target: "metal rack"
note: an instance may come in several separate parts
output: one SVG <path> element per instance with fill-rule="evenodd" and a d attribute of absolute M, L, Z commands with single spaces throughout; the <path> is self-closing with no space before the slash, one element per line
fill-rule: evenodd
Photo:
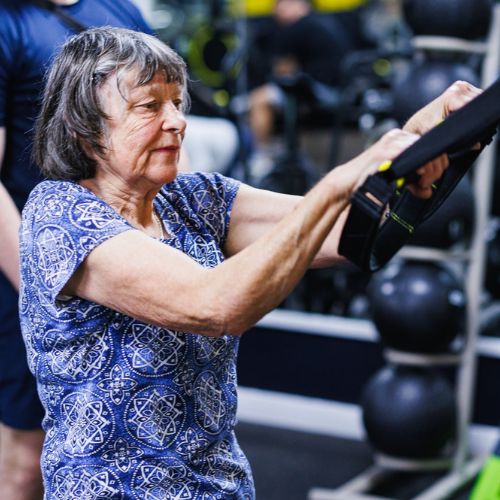
<path fill-rule="evenodd" d="M 476 162 L 473 186 L 476 203 L 474 233 L 469 249 L 461 252 L 449 252 L 427 248 L 406 247 L 400 253 L 400 257 L 437 262 L 453 260 L 463 263 L 466 268 L 465 276 L 466 310 L 466 340 L 460 352 L 434 356 L 425 356 L 389 350 L 385 352 L 386 359 L 401 364 L 424 365 L 457 365 L 456 390 L 458 413 L 456 445 L 452 456 L 427 460 L 409 460 L 377 454 L 374 458 L 374 465 L 337 489 L 314 488 L 309 491 L 308 500 L 382 500 L 382 497 L 370 495 L 370 491 L 399 471 L 443 471 L 443 477 L 416 496 L 413 500 L 439 500 L 447 498 L 472 480 L 482 467 L 484 457 L 469 457 L 469 429 L 472 415 L 477 355 L 481 344 L 479 340 L 480 320 L 480 301 L 483 283 L 486 252 L 484 237 L 489 217 L 491 200 L 491 183 L 495 161 L 496 147 L 488 147 Z M 500 4 L 495 4 L 490 35 L 486 44 L 443 37 L 415 37 L 413 42 L 416 49 L 423 50 L 459 51 L 484 54 L 482 70 L 482 84 L 485 88 L 498 78 L 500 63 Z"/>

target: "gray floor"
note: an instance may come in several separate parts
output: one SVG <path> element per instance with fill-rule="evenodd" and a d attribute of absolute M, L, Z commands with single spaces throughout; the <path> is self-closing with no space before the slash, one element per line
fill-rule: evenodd
<path fill-rule="evenodd" d="M 261 426 L 244 423 L 239 423 L 237 430 L 238 439 L 252 466 L 258 500 L 306 500 L 309 489 L 313 487 L 336 488 L 363 471 L 372 464 L 371 452 L 368 446 L 361 442 Z M 392 484 L 385 485 L 385 489 L 371 493 L 399 500 L 411 499 L 432 481 L 434 477 L 411 474 L 400 475 Z M 467 490 L 449 498 L 451 500 L 465 500 L 470 497 Z"/>

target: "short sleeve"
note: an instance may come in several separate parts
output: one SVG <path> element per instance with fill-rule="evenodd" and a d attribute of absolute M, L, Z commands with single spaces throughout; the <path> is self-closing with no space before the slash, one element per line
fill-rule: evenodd
<path fill-rule="evenodd" d="M 34 189 L 23 211 L 20 233 L 21 268 L 21 279 L 23 286 L 37 287 L 37 292 L 42 294 L 53 304 L 59 293 L 78 267 L 93 249 L 105 241 L 133 227 L 107 204 L 85 188 L 73 183 L 64 181 L 44 181 Z"/>
<path fill-rule="evenodd" d="M 220 247 L 222 247 L 227 237 L 230 221 L 232 208 L 241 183 L 236 180 L 217 173 L 205 173 L 197 172 L 184 175 L 180 174 L 175 182 L 179 184 L 180 190 L 186 195 L 189 210 L 204 227 L 214 238 Z M 172 186 L 167 185 L 166 189 L 171 190 Z"/>

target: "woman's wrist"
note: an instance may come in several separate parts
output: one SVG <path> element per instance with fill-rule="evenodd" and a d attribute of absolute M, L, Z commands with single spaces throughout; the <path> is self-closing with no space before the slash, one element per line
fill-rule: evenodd
<path fill-rule="evenodd" d="M 328 185 L 329 192 L 332 197 L 332 202 L 336 202 L 342 205 L 347 205 L 355 188 L 356 182 L 356 177 L 354 170 L 349 163 L 341 165 L 332 170 L 324 177 L 323 182 Z"/>

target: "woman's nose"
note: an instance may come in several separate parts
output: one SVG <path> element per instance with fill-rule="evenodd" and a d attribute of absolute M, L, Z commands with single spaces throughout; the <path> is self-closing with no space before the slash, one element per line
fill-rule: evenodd
<path fill-rule="evenodd" d="M 170 104 L 165 105 L 163 115 L 162 129 L 165 131 L 169 131 L 180 134 L 184 133 L 187 123 L 184 113 L 180 110 L 173 104 L 169 103 Z"/>

